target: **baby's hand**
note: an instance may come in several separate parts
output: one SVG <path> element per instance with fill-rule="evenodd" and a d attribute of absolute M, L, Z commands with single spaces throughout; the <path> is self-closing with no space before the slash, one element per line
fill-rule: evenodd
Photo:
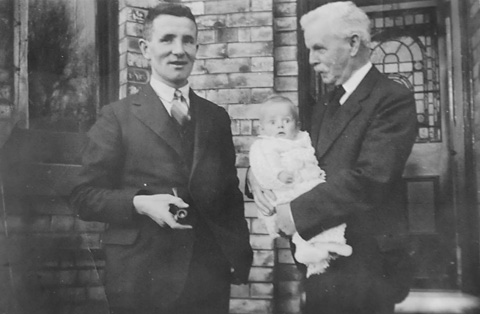
<path fill-rule="evenodd" d="M 288 171 L 281 171 L 278 175 L 278 179 L 282 182 L 288 184 L 293 183 L 294 179 L 294 176 L 292 172 Z"/>

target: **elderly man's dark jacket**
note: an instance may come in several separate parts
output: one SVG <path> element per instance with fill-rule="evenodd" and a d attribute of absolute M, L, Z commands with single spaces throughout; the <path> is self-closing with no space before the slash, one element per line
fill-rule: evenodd
<path fill-rule="evenodd" d="M 176 299 L 183 289 L 191 259 L 194 239 L 203 230 L 210 234 L 234 269 L 236 278 L 246 283 L 252 258 L 248 229 L 244 215 L 243 197 L 239 189 L 235 161 L 235 154 L 228 115 L 224 109 L 190 92 L 190 105 L 194 126 L 194 141 L 190 158 L 186 157 L 179 129 L 151 87 L 147 85 L 138 93 L 103 108 L 99 119 L 89 132 L 89 141 L 83 156 L 83 165 L 78 184 L 70 197 L 82 220 L 108 222 L 108 227 L 102 239 L 106 249 L 106 287 L 110 302 L 123 306 L 133 306 L 142 299 L 162 306 Z M 188 218 L 193 226 L 193 230 L 173 230 L 168 227 L 161 227 L 148 217 L 137 214 L 131 201 L 136 194 L 171 194 L 174 187 L 178 190 L 179 196 L 190 204 Z"/>
<path fill-rule="evenodd" d="M 333 121 L 324 120 L 327 106 L 322 103 L 315 105 L 310 133 L 320 167 L 326 171 L 326 182 L 299 197 L 291 203 L 292 212 L 297 230 L 306 239 L 343 222 L 347 223 L 346 237 L 348 243 L 352 244 L 355 256 L 367 254 L 367 250 L 356 249 L 355 243 L 376 243 L 379 251 L 385 254 L 403 249 L 408 230 L 405 186 L 402 180 L 402 172 L 413 145 L 417 133 L 415 103 L 413 95 L 408 89 L 386 77 L 373 67 L 355 90 L 335 114 Z M 408 287 L 406 288 L 393 298 L 396 302 L 405 297 Z M 346 264 L 349 260 L 354 261 L 355 257 L 343 258 Z M 358 275 L 363 271 L 360 264 L 356 271 Z M 358 290 L 352 278 L 351 286 Z M 368 278 L 363 284 L 368 286 Z M 371 257 L 365 256 L 364 260 Z"/>

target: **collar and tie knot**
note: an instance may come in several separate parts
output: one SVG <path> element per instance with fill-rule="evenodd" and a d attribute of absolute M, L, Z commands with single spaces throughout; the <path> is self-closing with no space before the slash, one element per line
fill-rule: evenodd
<path fill-rule="evenodd" d="M 345 93 L 346 92 L 342 85 L 337 85 L 337 87 L 336 85 L 331 93 L 330 92 L 329 99 L 329 104 L 335 103 L 336 104 L 340 105 L 340 100 Z"/>
<path fill-rule="evenodd" d="M 174 119 L 180 124 L 178 125 L 184 126 L 187 122 L 191 120 L 191 117 L 189 113 L 189 108 L 187 103 L 180 90 L 176 89 L 174 93 L 174 97 L 172 101 L 171 114 Z"/>

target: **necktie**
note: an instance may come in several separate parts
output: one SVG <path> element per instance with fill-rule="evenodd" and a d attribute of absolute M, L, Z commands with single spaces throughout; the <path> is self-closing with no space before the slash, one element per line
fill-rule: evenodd
<path fill-rule="evenodd" d="M 174 119 L 183 127 L 186 122 L 190 121 L 191 118 L 189 114 L 189 109 L 185 99 L 183 96 L 181 91 L 177 89 L 174 93 L 174 97 L 172 103 L 171 114 Z"/>
<path fill-rule="evenodd" d="M 328 111 L 330 117 L 334 115 L 337 110 L 340 106 L 340 101 L 341 97 L 345 94 L 345 90 L 342 85 L 337 85 L 334 89 L 329 96 L 328 107 L 327 111 Z"/>

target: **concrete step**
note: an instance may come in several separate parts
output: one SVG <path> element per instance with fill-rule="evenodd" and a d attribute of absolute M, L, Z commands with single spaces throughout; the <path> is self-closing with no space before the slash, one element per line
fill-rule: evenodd
<path fill-rule="evenodd" d="M 435 290 L 412 290 L 407 298 L 401 303 L 396 305 L 395 313 L 422 314 L 476 314 L 480 313 L 480 297 L 463 293 L 459 291 Z"/>

